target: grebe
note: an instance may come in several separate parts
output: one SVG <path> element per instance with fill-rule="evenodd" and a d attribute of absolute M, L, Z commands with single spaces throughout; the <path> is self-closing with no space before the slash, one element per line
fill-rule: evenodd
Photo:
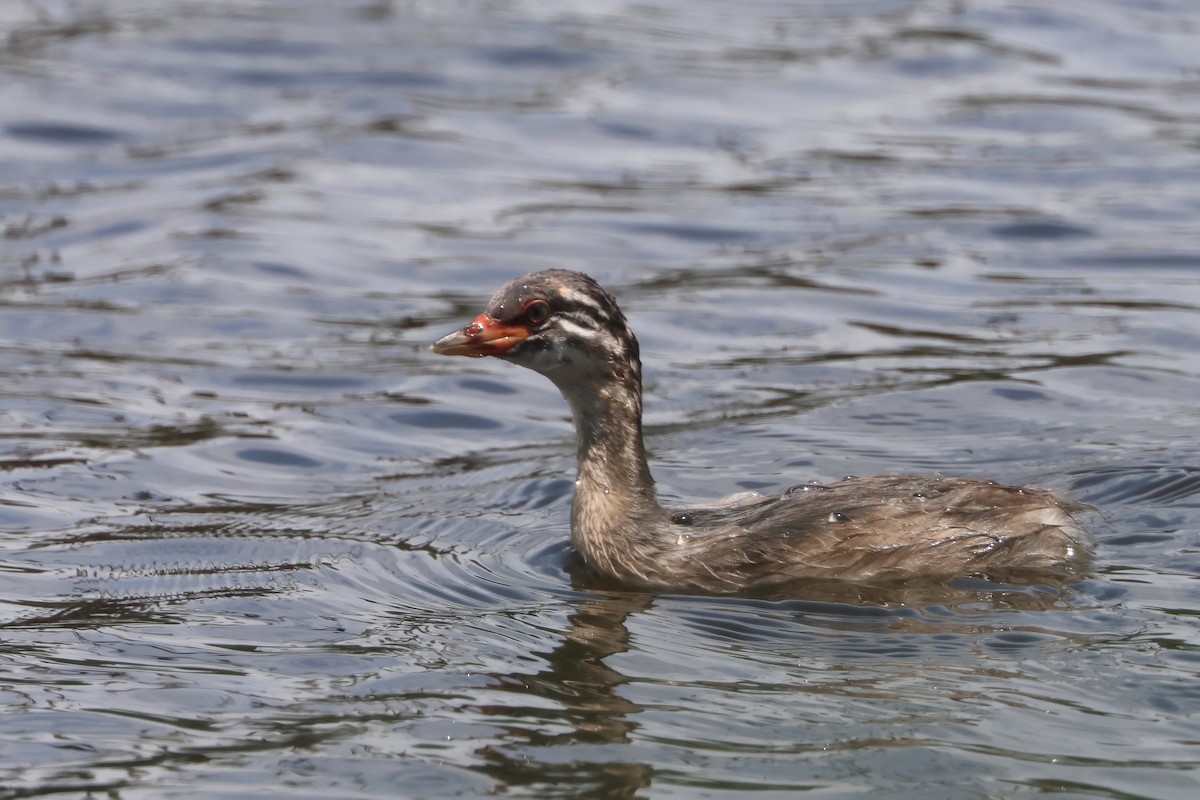
<path fill-rule="evenodd" d="M 713 506 L 670 509 L 659 506 L 643 443 L 641 364 L 637 339 L 613 297 L 586 274 L 566 270 L 549 270 L 528 274 L 501 287 L 482 314 L 464 328 L 437 340 L 431 350 L 442 355 L 492 356 L 535 370 L 552 380 L 571 407 L 577 435 L 578 471 L 571 513 L 572 544 L 593 570 L 629 585 L 652 589 L 725 593 L 815 579 L 834 579 L 874 585 L 921 579 L 946 579 L 975 575 L 1007 578 L 1066 573 L 1087 554 L 1085 533 L 1071 514 L 1084 508 L 1040 489 L 1018 488 L 976 479 L 907 476 L 851 477 L 829 485 L 803 484 L 772 498 L 747 492 Z"/>

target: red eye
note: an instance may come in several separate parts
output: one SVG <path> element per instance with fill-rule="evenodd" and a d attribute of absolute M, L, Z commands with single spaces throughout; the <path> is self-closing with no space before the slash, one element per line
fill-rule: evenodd
<path fill-rule="evenodd" d="M 547 303 L 543 300 L 533 300 L 526 304 L 522 312 L 522 317 L 525 322 L 532 326 L 537 326 L 546 322 L 550 316 L 551 312 Z"/>

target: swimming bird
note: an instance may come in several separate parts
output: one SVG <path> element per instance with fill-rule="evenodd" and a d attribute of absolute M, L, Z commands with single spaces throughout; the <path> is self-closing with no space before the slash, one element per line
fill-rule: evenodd
<path fill-rule="evenodd" d="M 1067 574 L 1087 555 L 1086 534 L 1073 515 L 1085 508 L 1045 491 L 968 478 L 909 476 L 850 477 L 830 484 L 803 483 L 773 497 L 746 492 L 709 506 L 665 508 L 659 504 L 643 442 L 642 368 L 637 338 L 613 296 L 583 272 L 555 269 L 528 274 L 502 286 L 474 322 L 437 340 L 431 348 L 437 354 L 500 358 L 543 374 L 556 385 L 570 406 L 576 431 L 578 468 L 570 520 L 572 544 L 592 570 L 633 587 L 711 593 L 728 593 L 811 580 L 841 580 L 873 585 L 974 576 L 1008 579 Z"/>

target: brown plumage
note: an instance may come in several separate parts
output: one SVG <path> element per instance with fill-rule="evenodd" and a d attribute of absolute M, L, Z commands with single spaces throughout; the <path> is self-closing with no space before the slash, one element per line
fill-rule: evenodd
<path fill-rule="evenodd" d="M 538 371 L 555 382 L 572 409 L 578 441 L 578 474 L 571 518 L 572 543 L 593 570 L 623 582 L 645 588 L 719 592 L 775 586 L 808 579 L 838 579 L 868 584 L 979 575 L 1005 579 L 1068 575 L 1086 557 L 1085 534 L 1071 514 L 1082 509 L 1044 490 L 1016 488 L 973 479 L 888 476 L 846 479 L 830 485 L 804 484 L 773 498 L 749 493 L 714 506 L 666 510 L 658 504 L 642 441 L 641 365 L 637 340 L 613 298 L 587 275 L 565 270 L 549 270 L 524 276 L 502 287 L 479 317 L 468 326 L 437 341 L 432 350 L 445 355 L 494 356 Z"/>

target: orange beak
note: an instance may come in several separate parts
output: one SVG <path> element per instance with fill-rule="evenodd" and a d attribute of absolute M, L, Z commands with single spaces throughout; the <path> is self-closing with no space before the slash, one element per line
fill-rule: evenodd
<path fill-rule="evenodd" d="M 518 325 L 506 325 L 486 314 L 481 314 L 473 322 L 462 329 L 442 337 L 431 345 L 432 351 L 442 355 L 460 355 L 473 357 L 492 356 L 502 356 L 529 336 L 529 331 L 526 327 Z"/>

